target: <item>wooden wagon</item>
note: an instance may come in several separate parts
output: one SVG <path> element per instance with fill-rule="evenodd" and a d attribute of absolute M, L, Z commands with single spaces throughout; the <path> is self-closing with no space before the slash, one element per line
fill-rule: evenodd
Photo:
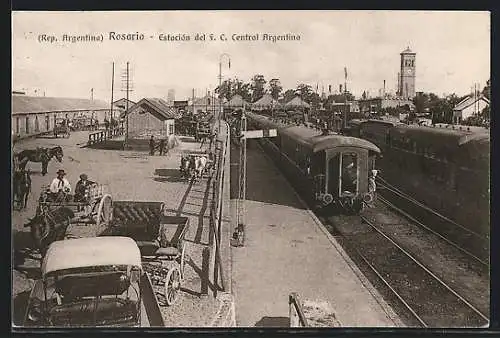
<path fill-rule="evenodd" d="M 113 201 L 107 185 L 93 184 L 87 188 L 83 201 L 74 201 L 74 196 L 67 194 L 60 195 L 61 198 L 54 200 L 50 198 L 51 194 L 48 185 L 43 189 L 40 196 L 37 211 L 37 215 L 45 215 L 50 214 L 50 211 L 63 207 L 73 210 L 74 216 L 69 223 L 90 223 L 99 226 L 105 226 L 109 224 L 112 218 L 112 207 Z"/>
<path fill-rule="evenodd" d="M 63 137 L 68 138 L 70 137 L 70 127 L 67 119 L 56 119 L 55 124 L 53 130 L 54 137 L 58 138 L 58 135 L 63 135 Z"/>
<path fill-rule="evenodd" d="M 134 201 L 114 201 L 113 206 L 113 222 L 103 235 L 108 236 L 122 236 L 129 237 L 135 240 L 140 250 L 142 259 L 142 267 L 149 277 L 160 306 L 171 306 L 177 301 L 184 276 L 184 271 L 187 258 L 185 236 L 189 228 L 189 217 L 167 216 L 164 212 L 164 203 L 160 202 Z"/>

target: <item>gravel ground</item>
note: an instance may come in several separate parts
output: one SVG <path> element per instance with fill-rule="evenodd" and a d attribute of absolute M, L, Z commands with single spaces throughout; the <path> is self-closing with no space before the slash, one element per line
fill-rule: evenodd
<path fill-rule="evenodd" d="M 330 218 L 336 229 L 349 241 L 350 245 L 356 245 L 357 249 L 365 258 L 384 278 L 422 319 L 429 327 L 477 327 L 484 324 L 483 320 L 454 295 L 416 264 L 385 238 L 366 224 L 360 222 L 358 217 L 354 216 L 347 217 L 341 216 Z M 365 215 L 370 221 L 375 223 L 378 228 L 385 227 L 385 231 L 390 231 L 398 243 L 401 236 L 411 236 L 417 244 L 419 238 L 405 229 L 400 228 L 401 224 L 389 214 L 372 211 L 372 215 Z M 419 251 L 415 256 L 419 261 L 423 253 Z M 427 252 L 436 252 L 434 248 L 427 247 Z M 454 272 L 448 267 L 448 278 Z M 404 307 L 400 306 L 401 311 L 407 311 Z M 387 297 L 393 297 L 390 292 Z M 358 255 L 353 252 L 353 256 Z"/>
<path fill-rule="evenodd" d="M 62 164 L 54 160 L 49 163 L 47 176 L 41 176 L 41 164 L 30 162 L 26 168 L 32 170 L 32 190 L 26 211 L 12 211 L 12 221 L 14 252 L 13 290 L 14 304 L 14 322 L 18 324 L 26 305 L 26 295 L 39 272 L 39 257 L 29 250 L 30 244 L 29 228 L 23 226 L 35 213 L 38 197 L 43 185 L 49 184 L 58 169 L 63 168 L 66 172 L 73 189 L 79 176 L 82 172 L 88 173 L 89 179 L 109 186 L 113 200 L 164 201 L 168 214 L 190 217 L 190 229 L 187 235 L 187 253 L 190 259 L 186 267 L 186 278 L 182 286 L 185 290 L 180 299 L 173 307 L 164 309 L 165 321 L 167 327 L 200 326 L 208 325 L 218 308 L 218 302 L 211 297 L 200 298 L 201 286 L 201 252 L 208 243 L 208 220 L 211 195 L 211 187 L 206 178 L 192 185 L 181 180 L 178 171 L 180 160 L 180 153 L 201 150 L 199 144 L 190 139 L 184 138 L 178 148 L 171 150 L 167 156 L 149 156 L 145 152 L 102 150 L 79 147 L 87 141 L 88 132 L 74 132 L 69 139 L 58 139 L 46 138 L 25 140 L 15 145 L 14 151 L 25 149 L 33 149 L 37 146 L 51 147 L 61 145 L 64 150 L 64 158 Z M 92 226 L 71 225 L 68 230 L 81 236 L 96 236 L 100 230 Z"/>
<path fill-rule="evenodd" d="M 451 246 L 435 235 L 415 225 L 390 211 L 381 203 L 377 203 L 377 209 L 367 209 L 364 215 L 377 223 L 383 232 L 417 258 L 427 267 L 483 313 L 488 314 L 490 309 L 490 278 L 488 269 L 468 257 L 457 249 Z"/>

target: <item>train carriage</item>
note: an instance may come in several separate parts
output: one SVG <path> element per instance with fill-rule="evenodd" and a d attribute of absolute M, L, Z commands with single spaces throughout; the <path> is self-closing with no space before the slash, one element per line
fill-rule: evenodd
<path fill-rule="evenodd" d="M 342 211 L 359 212 L 363 206 L 363 201 L 371 200 L 373 196 L 368 190 L 368 180 L 369 174 L 375 167 L 375 159 L 381 150 L 371 142 L 358 138 L 334 134 L 323 134 L 316 130 L 301 126 L 287 126 L 274 122 L 267 118 L 253 113 L 247 113 L 249 127 L 259 129 L 278 129 L 278 137 L 263 140 L 263 145 L 276 155 L 272 157 L 278 160 L 285 173 L 296 183 L 296 187 L 303 196 L 308 196 L 318 206 L 324 207 L 329 206 L 339 207 Z"/>
<path fill-rule="evenodd" d="M 365 120 L 351 125 L 350 135 L 358 135 L 374 143 L 383 150 L 384 157 L 379 163 L 385 180 L 420 201 L 424 204 L 474 231 L 489 233 L 489 192 L 490 134 L 488 130 L 474 127 L 445 125 L 427 126 L 409 125 L 381 120 Z"/>

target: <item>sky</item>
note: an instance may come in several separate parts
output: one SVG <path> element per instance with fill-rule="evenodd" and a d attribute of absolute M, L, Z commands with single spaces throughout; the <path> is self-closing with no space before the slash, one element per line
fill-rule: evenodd
<path fill-rule="evenodd" d="M 294 88 L 302 82 L 328 92 L 328 85 L 338 90 L 339 84 L 344 83 L 344 67 L 348 68 L 347 88 L 359 98 L 364 90 L 375 96 L 386 80 L 386 90 L 395 92 L 400 62 L 400 53 L 408 46 L 416 55 L 416 91 L 433 92 L 439 95 L 453 93 L 466 95 L 477 82 L 482 88 L 490 75 L 490 12 L 358 11 L 209 11 L 87 12 L 12 12 L 12 88 L 46 96 L 90 98 L 93 87 L 94 98 L 111 101 L 112 63 L 115 62 L 114 100 L 124 96 L 121 79 L 128 60 L 133 91 L 129 94 L 132 100 L 148 97 L 166 98 L 169 89 L 175 89 L 175 99 L 181 100 L 190 97 L 194 88 L 197 97 L 218 86 L 219 61 L 221 61 L 223 79 L 234 78 L 249 81 L 254 74 L 263 74 L 267 80 L 279 78 L 284 89 Z M 102 37 L 102 41 L 74 42 L 63 41 L 64 33 L 68 36 L 90 35 Z M 109 39 L 111 31 L 117 34 L 144 34 L 144 40 L 129 41 Z M 274 42 L 263 39 L 264 34 L 294 36 L 295 40 Z M 159 41 L 162 35 L 188 35 L 191 41 Z M 233 41 L 232 36 L 258 34 L 258 41 Z M 196 33 L 205 35 L 205 41 L 194 41 Z M 44 37 L 55 37 L 57 41 L 48 42 Z M 220 41 L 221 33 L 228 41 Z M 214 41 L 210 41 L 209 34 L 213 34 Z"/>

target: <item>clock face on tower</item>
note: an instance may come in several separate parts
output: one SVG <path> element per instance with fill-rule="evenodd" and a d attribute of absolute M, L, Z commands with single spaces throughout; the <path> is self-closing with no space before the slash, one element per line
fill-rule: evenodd
<path fill-rule="evenodd" d="M 413 71 L 412 69 L 407 69 L 406 72 L 408 75 L 412 75 Z"/>

